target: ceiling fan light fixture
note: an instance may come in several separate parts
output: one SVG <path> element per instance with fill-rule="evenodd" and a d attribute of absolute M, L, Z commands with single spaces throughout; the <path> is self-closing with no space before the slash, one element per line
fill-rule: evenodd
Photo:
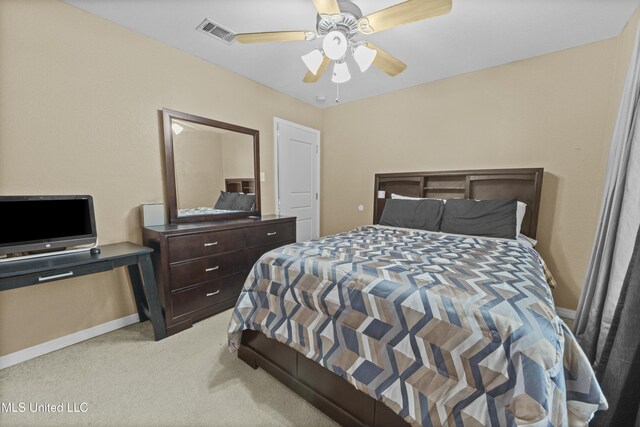
<path fill-rule="evenodd" d="M 324 54 L 318 49 L 316 49 L 301 57 L 304 63 L 310 72 L 316 75 L 323 61 Z"/>
<path fill-rule="evenodd" d="M 368 47 L 364 45 L 360 45 L 355 48 L 353 55 L 354 59 L 360 69 L 361 72 L 364 72 L 371 66 L 375 59 L 377 54 L 377 50 Z"/>
<path fill-rule="evenodd" d="M 344 33 L 340 31 L 335 30 L 328 33 L 325 37 L 323 41 L 323 49 L 326 56 L 335 61 L 343 58 L 347 50 L 348 46 L 347 38 Z"/>
<path fill-rule="evenodd" d="M 174 135 L 179 135 L 184 129 L 182 126 L 176 123 L 174 123 L 171 125 Z"/>
<path fill-rule="evenodd" d="M 333 69 L 332 82 L 337 83 L 345 83 L 351 79 L 351 75 L 348 68 L 347 64 L 343 61 L 344 62 L 336 62 Z"/>

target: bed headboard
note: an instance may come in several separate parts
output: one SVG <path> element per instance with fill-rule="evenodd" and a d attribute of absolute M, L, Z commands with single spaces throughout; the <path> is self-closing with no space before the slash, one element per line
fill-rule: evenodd
<path fill-rule="evenodd" d="M 395 173 L 383 173 L 375 175 L 374 201 L 374 224 L 378 223 L 387 199 L 391 198 L 391 193 L 407 196 L 447 199 L 516 199 L 527 204 L 527 210 L 522 224 L 521 233 L 532 238 L 536 237 L 538 217 L 543 177 L 543 168 L 528 168 L 524 169 L 497 169 L 454 171 Z"/>
<path fill-rule="evenodd" d="M 225 191 L 232 192 L 255 193 L 255 182 L 253 178 L 237 178 L 233 179 L 229 178 L 225 178 Z"/>

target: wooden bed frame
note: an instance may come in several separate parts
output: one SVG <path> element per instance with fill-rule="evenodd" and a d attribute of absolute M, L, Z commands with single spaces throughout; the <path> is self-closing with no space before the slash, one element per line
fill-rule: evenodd
<path fill-rule="evenodd" d="M 385 427 L 408 426 L 408 423 L 384 404 L 358 390 L 342 378 L 284 344 L 268 338 L 260 332 L 245 330 L 237 356 L 254 368 L 262 368 L 340 424 L 347 426 L 366 426 Z M 378 223 L 386 199 L 390 198 L 392 193 L 413 197 L 495 199 L 516 199 L 527 204 L 527 210 L 522 227 L 522 233 L 532 238 L 536 237 L 543 173 L 542 168 L 528 169 L 506 169 L 376 174 L 374 193 L 374 223 Z"/>
<path fill-rule="evenodd" d="M 374 224 L 378 224 L 387 199 L 391 198 L 391 193 L 407 196 L 446 199 L 477 199 L 484 200 L 507 199 L 516 199 L 527 204 L 527 208 L 520 233 L 535 239 L 536 235 L 543 176 L 543 168 L 529 168 L 527 169 L 499 169 L 408 173 L 388 173 L 375 175 L 374 202 Z"/>
<path fill-rule="evenodd" d="M 255 193 L 255 180 L 252 178 L 225 178 L 225 191 L 232 192 Z"/>

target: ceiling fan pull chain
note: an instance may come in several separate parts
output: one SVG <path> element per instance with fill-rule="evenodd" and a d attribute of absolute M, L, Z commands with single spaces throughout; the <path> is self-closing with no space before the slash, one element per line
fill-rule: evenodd
<path fill-rule="evenodd" d="M 335 102 L 338 103 L 339 103 L 339 88 L 340 84 L 338 83 L 336 83 L 336 98 Z"/>

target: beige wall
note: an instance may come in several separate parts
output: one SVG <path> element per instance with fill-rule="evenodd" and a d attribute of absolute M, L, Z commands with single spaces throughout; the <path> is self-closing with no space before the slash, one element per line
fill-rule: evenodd
<path fill-rule="evenodd" d="M 224 173 L 224 178 L 228 179 L 247 178 L 252 178 L 254 173 L 253 156 L 253 138 L 248 135 L 229 132 L 224 134 L 221 141 L 222 145 L 222 158 Z M 271 160 L 266 158 L 263 163 Z"/>
<path fill-rule="evenodd" d="M 140 242 L 139 204 L 164 201 L 160 110 L 165 107 L 258 129 L 261 135 L 261 168 L 267 176 L 262 188 L 264 213 L 274 212 L 273 119 L 275 115 L 322 131 L 322 234 L 328 234 L 372 222 L 373 174 L 379 172 L 508 167 L 545 167 L 545 173 L 539 233 L 540 249 L 561 284 L 555 295 L 558 306 L 575 308 L 592 243 L 599 206 L 611 130 L 638 19 L 637 15 L 623 36 L 590 45 L 432 83 L 322 111 L 239 76 L 58 1 L 1 0 L 0 9 L 0 194 L 88 193 L 94 195 L 100 244 L 126 240 Z M 0 356 L 136 312 L 127 279 L 122 270 L 0 293 Z M 356 210 L 359 203 L 366 207 L 363 213 Z"/>
<path fill-rule="evenodd" d="M 622 36 L 589 45 L 431 83 L 326 110 L 323 116 L 322 184 L 323 200 L 321 214 L 323 235 L 345 230 L 372 222 L 374 174 L 384 172 L 519 167 L 545 167 L 538 235 L 539 249 L 560 285 L 553 293 L 557 305 L 572 309 L 576 307 L 583 282 L 592 245 L 599 208 L 611 131 L 638 19 L 637 14 Z M 363 212 L 356 210 L 359 204 L 366 206 Z"/>
<path fill-rule="evenodd" d="M 321 128 L 322 111 L 185 53 L 147 38 L 61 2 L 48 0 L 1 0 L 0 5 L 0 194 L 92 194 L 95 200 L 97 227 L 101 244 L 127 240 L 141 242 L 141 232 L 138 205 L 164 201 L 161 115 L 157 112 L 164 107 L 260 130 L 261 164 L 267 180 L 262 183 L 262 205 L 265 213 L 274 213 L 273 146 L 273 117 L 278 116 L 315 128 Z M 125 272 L 117 271 L 0 293 L 0 356 L 134 313 L 135 309 Z"/>
<path fill-rule="evenodd" d="M 222 134 L 208 131 L 195 130 L 191 131 L 185 130 L 178 135 L 174 135 L 173 142 L 175 177 L 178 209 L 201 207 L 213 207 L 219 194 L 224 188 L 223 155 Z"/>

